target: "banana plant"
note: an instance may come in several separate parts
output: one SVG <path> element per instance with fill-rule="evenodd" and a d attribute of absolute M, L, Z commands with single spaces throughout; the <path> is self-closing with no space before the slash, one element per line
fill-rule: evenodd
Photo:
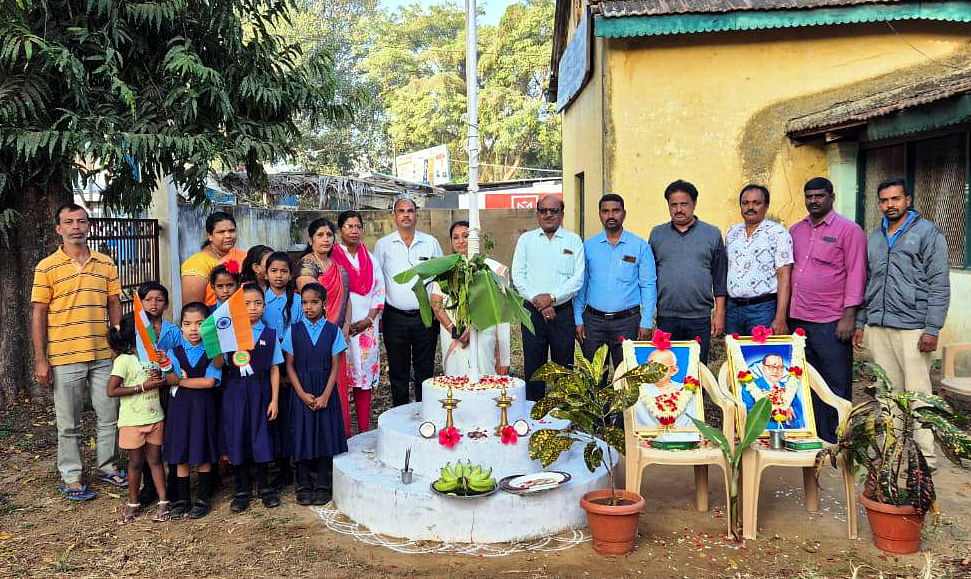
<path fill-rule="evenodd" d="M 953 410 L 942 398 L 928 393 L 895 391 L 884 369 L 875 363 L 863 362 L 857 366 L 864 378 L 873 381 L 867 389 L 873 398 L 855 406 L 837 429 L 837 443 L 820 451 L 817 456 L 817 472 L 826 461 L 836 466 L 838 456 L 843 455 L 847 467 L 854 473 L 864 472 L 864 493 L 871 499 L 884 504 L 913 506 L 919 515 L 934 507 L 936 497 L 931 471 L 914 436 L 918 429 L 931 430 L 945 457 L 962 467 L 962 459 L 971 459 L 971 437 L 961 428 L 967 425 L 966 418 Z"/>
<path fill-rule="evenodd" d="M 433 319 L 433 311 L 427 288 L 431 282 L 438 282 L 445 297 L 443 306 L 451 315 L 457 327 L 461 330 L 471 327 L 481 331 L 499 324 L 519 321 L 532 333 L 533 328 L 530 316 L 523 305 L 523 299 L 507 281 L 494 273 L 485 262 L 485 256 L 478 254 L 469 259 L 459 253 L 430 259 L 396 275 L 393 279 L 398 283 L 407 283 L 414 278 L 412 289 L 419 303 L 421 318 L 426 327 L 431 327 Z"/>
<path fill-rule="evenodd" d="M 733 446 L 725 436 L 722 430 L 692 417 L 693 422 L 703 436 L 718 447 L 725 457 L 729 469 L 730 487 L 729 491 L 730 502 L 728 506 L 730 527 L 733 538 L 738 541 L 741 537 L 740 502 L 740 463 L 743 451 L 756 441 L 758 437 L 763 431 L 771 411 L 771 401 L 767 398 L 763 398 L 755 403 L 747 415 L 744 431 L 737 446 Z"/>
<path fill-rule="evenodd" d="M 554 418 L 568 420 L 571 424 L 565 429 L 540 429 L 533 433 L 529 441 L 530 458 L 541 461 L 544 468 L 550 465 L 577 442 L 585 443 L 584 460 L 589 471 L 593 472 L 603 464 L 606 468 L 611 487 L 610 504 L 617 505 L 613 451 L 623 455 L 625 451 L 625 436 L 623 427 L 614 424 L 614 418 L 638 402 L 640 383 L 655 383 L 662 378 L 667 368 L 662 363 L 650 362 L 631 369 L 604 384 L 608 347 L 605 343 L 596 352 L 592 361 L 586 360 L 578 350 L 575 354 L 574 367 L 570 369 L 548 361 L 532 375 L 531 380 L 550 383 L 546 395 L 532 406 L 531 417 L 538 421 L 549 415 Z M 621 380 L 627 380 L 621 388 L 613 385 Z M 607 461 L 603 460 L 606 447 Z"/>

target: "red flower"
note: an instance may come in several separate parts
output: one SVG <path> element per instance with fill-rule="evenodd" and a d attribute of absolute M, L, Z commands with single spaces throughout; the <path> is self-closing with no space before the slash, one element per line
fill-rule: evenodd
<path fill-rule="evenodd" d="M 700 384 L 699 380 L 689 375 L 683 379 L 683 384 L 685 389 L 691 391 L 696 391 Z"/>
<path fill-rule="evenodd" d="M 651 342 L 655 346 L 660 350 L 665 350 L 670 349 L 671 345 L 670 336 L 671 338 L 671 333 L 664 332 L 660 330 L 655 330 L 653 334 Z"/>
<path fill-rule="evenodd" d="M 702 342 L 702 338 L 699 336 L 695 336 L 694 339 L 697 343 L 701 344 Z"/>
<path fill-rule="evenodd" d="M 625 341 L 626 337 L 627 336 L 621 335 L 617 337 L 616 341 L 618 344 L 622 344 Z"/>
<path fill-rule="evenodd" d="M 772 330 L 761 325 L 752 328 L 752 341 L 756 343 L 765 343 L 768 336 L 772 335 Z"/>
<path fill-rule="evenodd" d="M 731 336 L 732 338 L 737 340 L 740 337 L 738 333 L 732 333 Z"/>
<path fill-rule="evenodd" d="M 659 423 L 663 426 L 669 426 L 675 423 L 675 417 L 659 417 L 658 419 Z"/>
<path fill-rule="evenodd" d="M 801 378 L 803 374 L 803 371 L 801 367 L 797 366 L 792 366 L 790 369 L 790 373 L 797 378 Z"/>
<path fill-rule="evenodd" d="M 439 443 L 449 449 L 453 448 L 459 441 L 461 435 L 458 429 L 453 426 L 439 431 Z"/>
<path fill-rule="evenodd" d="M 515 444 L 518 438 L 518 434 L 515 429 L 512 425 L 508 425 L 502 429 L 501 434 L 501 442 L 504 444 Z"/>
<path fill-rule="evenodd" d="M 805 336 L 806 334 L 805 330 L 801 327 L 797 327 L 794 331 L 794 335 L 795 334 L 799 336 Z"/>
<path fill-rule="evenodd" d="M 233 275 L 237 275 L 240 273 L 241 269 L 240 263 L 237 260 L 231 259 L 225 262 L 225 265 L 227 272 Z"/>

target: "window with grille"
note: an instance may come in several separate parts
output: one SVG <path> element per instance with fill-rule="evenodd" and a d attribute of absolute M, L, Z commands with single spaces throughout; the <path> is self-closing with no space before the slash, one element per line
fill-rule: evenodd
<path fill-rule="evenodd" d="M 915 142 L 914 175 L 914 207 L 925 217 L 937 224 L 944 234 L 947 241 L 950 266 L 963 267 L 966 262 L 965 255 L 966 197 L 967 175 L 966 135 L 959 134 L 936 139 Z"/>
<path fill-rule="evenodd" d="M 968 204 L 968 166 L 967 133 L 958 133 L 935 138 L 867 149 L 863 157 L 862 202 L 860 206 L 863 226 L 868 233 L 880 225 L 881 215 L 875 189 L 882 180 L 897 177 L 906 178 L 913 200 L 914 209 L 933 222 L 944 232 L 949 252 L 949 262 L 952 267 L 968 266 L 971 256 L 966 255 Z"/>
<path fill-rule="evenodd" d="M 864 183 L 863 226 L 867 234 L 878 226 L 883 215 L 879 209 L 876 193 L 876 186 L 885 179 L 898 177 L 903 178 L 906 174 L 906 144 L 889 146 L 866 150 L 864 168 Z"/>

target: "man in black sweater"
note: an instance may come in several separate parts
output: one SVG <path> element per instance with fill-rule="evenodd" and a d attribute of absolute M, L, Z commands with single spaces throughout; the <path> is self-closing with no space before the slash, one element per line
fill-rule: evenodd
<path fill-rule="evenodd" d="M 679 180 L 669 184 L 664 193 L 672 221 L 653 227 L 649 240 L 656 261 L 658 294 L 656 328 L 671 333 L 671 340 L 699 340 L 701 344 L 701 362 L 707 364 L 710 339 L 724 334 L 727 290 L 727 256 L 721 233 L 716 227 L 701 221 L 694 214 L 698 193 L 697 187 L 687 181 Z"/>

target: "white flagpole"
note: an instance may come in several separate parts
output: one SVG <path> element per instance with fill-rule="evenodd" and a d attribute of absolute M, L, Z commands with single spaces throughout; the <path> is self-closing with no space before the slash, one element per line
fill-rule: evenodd
<path fill-rule="evenodd" d="M 469 223 L 468 258 L 479 253 L 479 233 L 480 227 L 478 186 L 479 158 L 478 107 L 477 49 L 476 0 L 466 0 L 466 27 L 467 31 L 466 56 L 467 105 L 469 172 L 468 186 L 469 202 Z M 480 375 L 477 331 L 471 327 L 469 347 L 471 356 L 471 370 L 470 381 L 478 382 Z"/>

